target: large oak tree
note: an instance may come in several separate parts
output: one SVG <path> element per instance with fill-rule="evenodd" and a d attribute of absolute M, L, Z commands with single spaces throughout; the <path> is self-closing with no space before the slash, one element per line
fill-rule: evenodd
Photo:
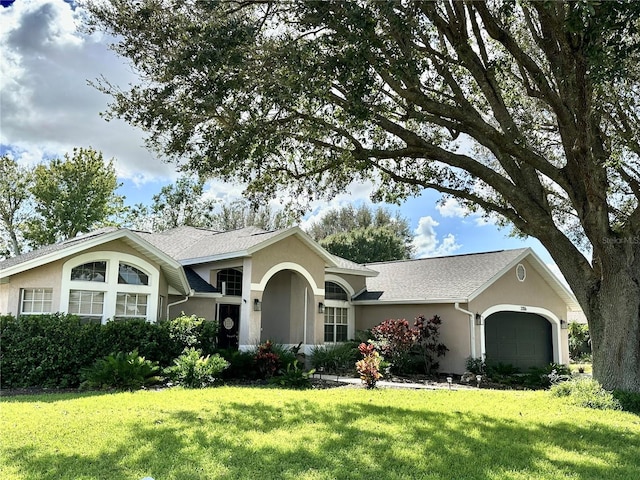
<path fill-rule="evenodd" d="M 457 198 L 471 208 L 498 215 L 520 232 L 540 239 L 562 271 L 586 314 L 591 329 L 595 375 L 606 387 L 640 391 L 640 114 L 639 20 L 640 2 L 615 1 L 372 1 L 225 1 L 113 0 L 90 5 L 92 25 L 116 36 L 115 51 L 129 59 L 140 75 L 140 83 L 124 91 L 104 80 L 97 85 L 114 96 L 111 113 L 149 131 L 151 145 L 170 157 L 187 160 L 190 168 L 202 174 L 246 182 L 253 197 L 286 194 L 302 204 L 311 197 L 329 196 L 362 179 L 376 184 L 375 198 L 395 202 L 429 188 Z"/>

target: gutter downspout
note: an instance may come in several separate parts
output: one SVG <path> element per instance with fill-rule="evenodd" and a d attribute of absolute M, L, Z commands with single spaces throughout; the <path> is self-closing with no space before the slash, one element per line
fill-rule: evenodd
<path fill-rule="evenodd" d="M 166 311 L 166 320 L 170 319 L 169 318 L 170 307 L 183 303 L 187 302 L 189 298 L 193 296 L 195 292 L 194 291 L 192 288 L 184 299 L 171 303 L 167 304 Z"/>
<path fill-rule="evenodd" d="M 469 316 L 470 338 L 471 356 L 474 360 L 476 357 L 476 346 L 475 323 L 475 314 L 467 310 L 463 309 L 459 306 L 459 302 L 455 302 L 454 305 L 455 310 L 459 311 Z"/>

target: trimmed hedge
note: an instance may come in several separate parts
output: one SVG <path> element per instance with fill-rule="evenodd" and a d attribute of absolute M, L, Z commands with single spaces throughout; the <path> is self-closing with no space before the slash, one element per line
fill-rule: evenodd
<path fill-rule="evenodd" d="M 196 345 L 206 351 L 213 351 L 216 328 L 215 322 L 208 322 L 193 316 L 189 317 L 183 316 L 169 322 L 149 323 L 141 319 L 133 319 L 109 322 L 105 325 L 81 323 L 77 316 L 57 313 L 46 315 L 13 317 L 9 315 L 0 316 L 0 387 L 6 389 L 35 387 L 54 388 L 75 388 L 81 384 L 80 371 L 92 365 L 98 359 L 115 353 L 136 351 L 150 361 L 158 362 L 161 367 L 167 367 L 188 346 L 180 335 L 175 335 L 175 330 L 189 328 L 192 332 Z"/>

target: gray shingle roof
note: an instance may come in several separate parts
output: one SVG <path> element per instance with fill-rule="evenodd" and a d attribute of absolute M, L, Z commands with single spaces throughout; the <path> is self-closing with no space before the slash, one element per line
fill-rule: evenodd
<path fill-rule="evenodd" d="M 90 239 L 118 230 L 116 227 L 105 227 L 61 242 L 43 247 L 5 260 L 0 262 L 0 270 L 48 255 L 48 254 L 58 252 L 76 244 L 82 243 Z"/>
<path fill-rule="evenodd" d="M 367 267 L 379 272 L 379 276 L 367 279 L 367 291 L 356 297 L 356 301 L 376 300 L 385 301 L 404 301 L 409 300 L 422 301 L 467 299 L 497 275 L 528 249 L 517 249 L 493 252 L 411 260 L 368 264 Z"/>
<path fill-rule="evenodd" d="M 211 257 L 227 255 L 237 252 L 242 252 L 280 234 L 282 231 L 273 231 L 269 232 L 255 227 L 248 227 L 233 231 L 221 232 L 184 226 L 158 233 L 135 232 L 140 236 L 178 261 L 185 261 L 197 259 L 206 259 Z"/>
<path fill-rule="evenodd" d="M 219 291 L 213 286 L 200 277 L 191 267 L 184 267 L 185 274 L 189 283 L 190 287 L 196 292 L 205 293 L 218 293 Z"/>

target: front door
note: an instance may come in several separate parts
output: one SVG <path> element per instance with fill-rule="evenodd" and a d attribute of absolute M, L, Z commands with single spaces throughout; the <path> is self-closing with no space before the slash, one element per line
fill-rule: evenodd
<path fill-rule="evenodd" d="M 220 304 L 218 312 L 219 327 L 218 338 L 218 346 L 222 349 L 238 349 L 239 343 L 239 337 L 240 305 L 224 304 Z"/>

